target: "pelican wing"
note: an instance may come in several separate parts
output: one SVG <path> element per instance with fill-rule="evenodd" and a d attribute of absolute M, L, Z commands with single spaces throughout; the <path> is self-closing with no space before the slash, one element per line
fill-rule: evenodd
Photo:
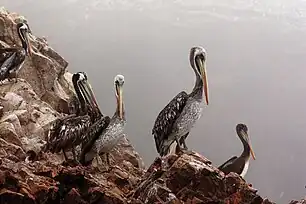
<path fill-rule="evenodd" d="M 0 68 L 0 79 L 2 79 L 6 78 L 9 73 L 9 69 L 14 65 L 14 61 L 16 57 L 16 52 L 12 52 L 14 53 L 10 53 L 7 57 L 6 55 L 6 58 L 2 64 Z"/>
<path fill-rule="evenodd" d="M 2 64 L 15 53 L 18 52 L 18 48 L 14 47 L 10 48 L 12 47 L 8 48 L 0 48 L 0 64 Z"/>
<path fill-rule="evenodd" d="M 107 127 L 109 125 L 110 121 L 111 120 L 109 116 L 104 116 L 106 117 L 102 117 L 98 120 L 89 128 L 88 132 L 87 137 L 82 140 L 82 148 L 80 156 L 80 163 L 83 164 L 85 163 L 85 155 L 90 151 L 93 146 L 95 142 L 99 137 L 102 133 Z"/>
<path fill-rule="evenodd" d="M 21 67 L 25 59 L 26 55 L 24 50 L 23 49 L 9 48 L 2 48 L 4 49 L 0 49 L 0 60 L 2 64 L 1 63 L 0 72 L 0 80 L 3 80 L 9 76 L 9 74 L 15 71 Z"/>
<path fill-rule="evenodd" d="M 86 133 L 91 124 L 90 116 L 86 115 L 84 116 L 73 116 L 62 118 L 56 121 L 55 123 L 51 128 L 48 135 L 47 141 L 47 145 L 45 149 L 45 151 L 58 152 L 62 149 L 66 149 L 79 145 L 82 141 L 82 140 L 86 135 Z"/>
<path fill-rule="evenodd" d="M 234 163 L 238 157 L 236 156 L 234 156 L 228 160 L 223 164 L 218 167 L 218 169 L 222 171 L 223 169 L 227 169 L 226 168 Z"/>
<path fill-rule="evenodd" d="M 186 104 L 188 98 L 188 94 L 184 91 L 182 91 L 171 100 L 167 105 L 159 114 L 155 122 L 152 132 L 153 135 L 155 140 L 156 148 L 159 154 L 164 154 L 162 153 L 163 145 L 163 141 L 167 140 L 167 139 L 169 135 L 172 131 L 173 125 L 181 113 Z"/>

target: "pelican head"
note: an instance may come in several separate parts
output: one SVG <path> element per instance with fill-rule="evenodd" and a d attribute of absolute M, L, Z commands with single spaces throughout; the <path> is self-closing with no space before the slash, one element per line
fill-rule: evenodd
<path fill-rule="evenodd" d="M 119 112 L 119 116 L 122 120 L 123 118 L 123 100 L 122 96 L 124 81 L 124 76 L 122 75 L 118 75 L 116 76 L 115 76 L 114 80 L 115 90 L 117 101 L 118 108 Z"/>
<path fill-rule="evenodd" d="M 248 145 L 248 146 L 250 150 L 250 152 L 254 160 L 256 159 L 255 155 L 253 151 L 252 147 L 248 134 L 248 130 L 247 125 L 239 123 L 241 124 L 237 124 L 236 129 L 236 131 L 243 144 Z"/>
<path fill-rule="evenodd" d="M 190 61 L 190 63 L 197 76 L 200 80 L 202 80 L 204 86 L 204 90 L 205 98 L 207 105 L 209 104 L 208 95 L 209 95 L 208 90 L 208 82 L 207 77 L 206 64 L 207 54 L 204 48 L 199 46 L 195 46 L 197 47 L 192 47 L 190 51 L 190 57 L 189 55 Z"/>
<path fill-rule="evenodd" d="M 87 104 L 89 104 L 91 107 L 92 108 L 96 110 L 99 109 L 98 106 L 97 101 L 94 94 L 92 90 L 92 88 L 87 79 L 87 74 L 84 72 L 78 72 L 74 74 L 72 78 L 73 83 L 76 88 L 76 90 L 80 89 L 80 93 Z"/>
<path fill-rule="evenodd" d="M 30 32 L 29 28 L 26 23 L 19 23 L 18 22 L 17 27 L 18 34 L 21 40 L 23 48 L 25 49 L 27 54 L 30 56 L 31 56 L 32 52 L 31 48 L 31 44 L 29 38 L 29 32 Z"/>

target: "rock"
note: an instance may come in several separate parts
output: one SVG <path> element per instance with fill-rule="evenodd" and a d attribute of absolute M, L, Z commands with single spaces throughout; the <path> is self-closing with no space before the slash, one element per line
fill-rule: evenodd
<path fill-rule="evenodd" d="M 13 144 L 20 146 L 22 146 L 22 144 L 18 136 L 12 123 L 6 122 L 2 122 L 0 125 L 0 137 L 6 141 Z"/>
<path fill-rule="evenodd" d="M 78 167 L 65 167 L 53 164 L 41 162 L 35 162 L 30 166 L 23 162 L 19 162 L 15 164 L 15 168 L 11 168 L 11 164 L 7 165 L 0 165 L 0 176 L 2 183 L 4 193 L 5 192 L 10 191 L 6 198 L 14 200 L 16 195 L 20 203 L 27 201 L 26 199 L 32 199 L 37 203 L 53 202 L 58 203 L 60 199 L 65 203 L 70 203 L 73 201 L 79 203 L 89 203 L 89 201 L 99 203 L 126 203 L 126 200 L 122 191 L 115 187 L 113 183 L 100 179 L 98 174 L 92 169 L 86 169 Z"/>
<path fill-rule="evenodd" d="M 4 107 L 2 106 L 0 106 L 0 119 L 3 115 L 4 111 Z"/>
<path fill-rule="evenodd" d="M 19 137 L 23 136 L 23 133 L 21 125 L 17 116 L 13 113 L 12 113 L 8 115 L 7 115 L 2 118 L 0 122 L 8 122 L 12 124 L 13 124 L 14 128 L 14 129 L 16 132 L 16 133 L 18 136 Z"/>
<path fill-rule="evenodd" d="M 2 189 L 1 191 L 0 189 L 0 194 L 1 200 L 6 201 L 6 203 L 24 203 L 22 202 L 29 204 L 35 204 L 35 202 L 32 197 L 32 199 L 23 195 L 24 194 L 14 192 L 6 189 Z"/>
<path fill-rule="evenodd" d="M 6 94 L 6 96 L 15 97 L 18 99 L 9 101 L 16 101 L 13 103 L 3 102 L 6 108 L 5 112 L 5 116 L 2 117 L 1 121 L 8 121 L 14 124 L 16 132 L 19 137 L 35 135 L 40 135 L 42 139 L 45 137 L 45 133 L 49 127 L 49 123 L 56 119 L 60 114 L 53 110 L 51 106 L 47 103 L 40 100 L 29 84 L 25 81 L 19 81 L 13 85 L 5 84 L 0 87 L 0 92 L 4 92 L 9 90 L 12 91 L 11 94 Z M 19 103 L 21 105 L 15 105 Z"/>
<path fill-rule="evenodd" d="M 3 192 L 10 192 L 5 196 L 9 199 L 13 199 L 18 198 L 21 203 L 32 199 L 37 203 L 42 203 L 51 202 L 58 203 L 60 199 L 65 203 L 75 202 L 80 203 L 165 203 L 257 203 L 263 203 L 270 204 L 271 202 L 260 197 L 255 190 L 251 188 L 248 184 L 235 173 L 231 173 L 226 176 L 217 169 L 209 164 L 207 159 L 196 154 L 196 152 L 191 154 L 173 155 L 168 156 L 165 161 L 168 167 L 165 171 L 158 170 L 153 172 L 147 176 L 143 175 L 138 177 L 139 181 L 134 183 L 130 180 L 131 175 L 136 173 L 127 171 L 117 166 L 113 167 L 111 171 L 102 173 L 91 167 L 65 167 L 54 163 L 49 154 L 44 155 L 44 159 L 30 163 L 26 163 L 22 161 L 16 162 L 9 162 L 4 158 L 0 158 L 4 161 L 0 166 L 0 181 L 2 182 Z"/>
<path fill-rule="evenodd" d="M 295 200 L 293 200 L 288 204 L 306 204 L 306 200 L 304 199 L 303 199 L 299 201 Z"/>
<path fill-rule="evenodd" d="M 42 149 L 42 148 L 46 143 L 46 141 L 41 139 L 39 136 L 38 136 L 31 138 L 25 137 L 21 138 L 21 143 L 22 141 L 24 151 L 27 152 L 31 151 L 35 152 L 36 155 L 40 153 Z"/>
<path fill-rule="evenodd" d="M 6 112 L 10 110 L 14 110 L 18 109 L 21 104 L 22 104 L 23 100 L 23 98 L 17 94 L 10 92 L 8 92 L 2 100 L 2 104 L 4 108 L 5 113 Z"/>
<path fill-rule="evenodd" d="M 21 147 L 8 142 L 5 140 L 1 138 L 0 139 L 0 155 L 4 157 L 8 157 L 8 155 L 14 155 L 19 158 L 22 159 L 26 158 L 25 157 L 25 153 Z"/>
<path fill-rule="evenodd" d="M 27 110 L 23 109 L 19 110 L 14 111 L 14 113 L 18 118 L 21 125 L 25 125 L 29 123 L 30 114 Z"/>
<path fill-rule="evenodd" d="M 157 167 L 156 170 L 152 171 L 145 180 L 141 182 L 141 183 L 134 193 L 130 202 L 132 203 L 140 199 L 143 203 L 165 202 L 201 203 L 263 203 L 263 198 L 256 194 L 258 192 L 251 188 L 241 177 L 234 173 L 231 173 L 226 176 L 215 167 L 211 165 L 211 162 L 202 156 L 195 153 L 189 153 L 191 154 L 173 155 L 169 155 L 164 161 L 167 168 L 162 170 L 160 168 L 160 164 L 153 164 L 151 165 Z M 157 158 L 156 162 L 161 162 Z"/>
<path fill-rule="evenodd" d="M 111 155 L 118 164 L 124 164 L 121 162 L 126 161 L 127 161 L 131 163 L 134 167 L 143 169 L 145 168 L 143 160 L 141 159 L 139 155 L 129 141 L 126 136 L 123 136 L 116 147 L 111 151 Z"/>

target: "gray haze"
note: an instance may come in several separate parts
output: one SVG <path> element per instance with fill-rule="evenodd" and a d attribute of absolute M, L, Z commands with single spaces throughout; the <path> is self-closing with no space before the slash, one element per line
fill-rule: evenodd
<path fill-rule="evenodd" d="M 242 146 L 235 132 L 235 125 L 242 121 L 249 126 L 251 140 L 257 157 L 257 161 L 252 161 L 246 179 L 258 189 L 261 195 L 268 197 L 279 203 L 285 203 L 294 198 L 302 198 L 306 192 L 306 111 L 305 105 L 306 93 L 306 0 L 268 0 L 264 1 L 250 0 L 217 1 L 187 0 L 111 0 L 52 0 L 24 0 L 20 1 L 1 0 L 6 8 L 24 15 L 29 21 L 31 29 L 35 35 L 47 37 L 49 44 L 69 61 L 70 72 L 86 71 L 104 113 L 112 115 L 115 108 L 115 102 L 113 86 L 113 77 L 119 73 L 125 76 L 124 98 L 128 122 L 126 131 L 137 150 L 148 164 L 157 156 L 154 141 L 150 133 L 155 119 L 161 109 L 178 93 L 183 90 L 191 91 L 194 81 L 194 74 L 189 65 L 188 56 L 190 47 L 194 45 L 202 45 L 208 50 L 208 74 L 210 93 L 210 104 L 204 111 L 201 119 L 187 140 L 187 145 L 212 160 L 217 166 L 234 155 L 240 155 Z"/>

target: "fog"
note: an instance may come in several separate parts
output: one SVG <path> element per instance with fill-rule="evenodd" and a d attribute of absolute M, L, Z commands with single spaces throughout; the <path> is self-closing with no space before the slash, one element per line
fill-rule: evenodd
<path fill-rule="evenodd" d="M 260 195 L 268 197 L 278 203 L 288 203 L 289 199 L 301 198 L 305 195 L 306 173 L 306 110 L 305 106 L 306 92 L 306 0 L 268 0 L 264 1 L 248 0 L 220 1 L 183 0 L 136 0 L 132 1 L 122 0 L 65 0 L 41 1 L 25 0 L 21 1 L 1 0 L 1 5 L 12 12 L 16 12 L 26 17 L 34 35 L 46 37 L 50 45 L 60 53 L 69 63 L 69 72 L 86 71 L 104 114 L 113 115 L 115 108 L 115 101 L 113 85 L 113 79 L 116 74 L 125 75 L 124 99 L 128 123 L 126 129 L 129 138 L 148 166 L 157 155 L 151 131 L 155 119 L 162 108 L 178 93 L 183 90 L 191 92 L 195 78 L 189 64 L 188 57 L 190 47 L 196 45 L 204 46 L 208 53 L 207 68 L 210 93 L 210 104 L 204 109 L 202 117 L 190 134 L 187 140 L 188 147 L 202 154 L 211 160 L 215 165 L 219 165 L 234 155 L 241 155 L 242 145 L 235 131 L 236 124 L 242 122 L 248 125 L 250 138 L 257 158 L 251 161 L 246 180 L 259 190 Z"/>

